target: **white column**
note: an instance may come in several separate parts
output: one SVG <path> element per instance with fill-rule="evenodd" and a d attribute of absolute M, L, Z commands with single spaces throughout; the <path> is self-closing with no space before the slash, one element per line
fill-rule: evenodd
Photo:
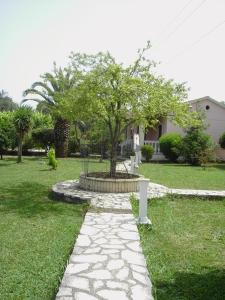
<path fill-rule="evenodd" d="M 131 167 L 130 171 L 133 175 L 134 171 L 135 159 L 135 156 L 130 156 L 131 162 Z"/>
<path fill-rule="evenodd" d="M 149 182 L 149 179 L 141 179 L 139 182 L 139 193 L 140 197 L 139 202 L 139 216 L 137 220 L 138 223 L 141 224 L 151 224 L 151 222 L 149 218 L 147 216 L 147 194 Z"/>
<path fill-rule="evenodd" d="M 139 167 L 135 162 L 134 167 L 134 174 L 138 175 L 139 173 Z"/>

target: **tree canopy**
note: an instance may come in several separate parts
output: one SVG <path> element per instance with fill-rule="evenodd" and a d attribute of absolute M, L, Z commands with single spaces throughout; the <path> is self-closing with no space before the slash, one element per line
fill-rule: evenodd
<path fill-rule="evenodd" d="M 30 107 L 22 106 L 24 107 L 19 107 L 16 111 L 14 115 L 13 122 L 17 133 L 18 139 L 18 158 L 17 162 L 19 163 L 22 162 L 22 146 L 25 135 L 28 133 L 32 126 L 32 119 L 33 113 L 31 108 Z"/>
<path fill-rule="evenodd" d="M 18 104 L 13 101 L 12 98 L 9 97 L 7 92 L 3 90 L 1 90 L 0 93 L 0 111 L 12 111 L 17 109 L 18 108 Z"/>
<path fill-rule="evenodd" d="M 146 48 L 140 51 L 137 59 L 133 64 L 126 66 L 116 62 L 115 58 L 109 53 L 99 53 L 96 55 L 89 55 L 76 53 L 72 53 L 71 58 L 71 67 L 75 73 L 83 74 L 79 78 L 79 83 L 75 89 L 71 89 L 66 93 L 64 98 L 61 103 L 64 108 L 63 113 L 71 116 L 71 119 L 78 116 L 83 120 L 93 118 L 103 122 L 104 126 L 108 128 L 110 143 L 111 176 L 114 176 L 116 171 L 117 149 L 120 140 L 127 127 L 132 124 L 147 126 L 154 126 L 158 122 L 160 117 L 169 115 L 178 124 L 184 127 L 198 121 L 194 114 L 189 112 L 189 109 L 185 102 L 187 95 L 187 90 L 184 83 L 178 84 L 171 80 L 167 80 L 160 76 L 155 76 L 152 70 L 155 64 L 144 56 L 145 51 L 149 49 L 149 44 Z"/>

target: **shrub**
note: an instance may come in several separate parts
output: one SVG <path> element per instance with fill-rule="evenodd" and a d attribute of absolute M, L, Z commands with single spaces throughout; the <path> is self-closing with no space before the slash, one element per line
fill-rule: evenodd
<path fill-rule="evenodd" d="M 190 128 L 187 132 L 186 136 L 183 139 L 182 148 L 182 152 L 184 157 L 186 161 L 192 165 L 201 165 L 209 161 L 213 158 L 213 154 L 214 146 L 210 136 L 208 134 L 204 133 L 202 129 L 200 128 Z"/>
<path fill-rule="evenodd" d="M 219 140 L 219 145 L 220 143 L 221 148 L 225 149 L 225 131 L 221 136 Z"/>
<path fill-rule="evenodd" d="M 160 150 L 164 155 L 166 158 L 173 162 L 176 162 L 181 153 L 182 143 L 182 138 L 180 134 L 174 132 L 170 133 L 167 133 L 160 137 L 159 142 L 160 146 Z"/>
<path fill-rule="evenodd" d="M 51 148 L 48 153 L 48 155 L 49 163 L 48 161 L 49 166 L 52 166 L 52 169 L 56 170 L 58 164 L 56 159 L 55 156 L 55 150 L 52 148 Z"/>
<path fill-rule="evenodd" d="M 48 147 L 53 146 L 54 142 L 54 130 L 50 128 L 38 128 L 32 131 L 32 138 L 36 146 L 44 148 L 47 152 Z"/>
<path fill-rule="evenodd" d="M 148 163 L 151 159 L 153 155 L 154 151 L 153 147 L 151 145 L 145 144 L 147 145 L 143 145 L 141 148 L 141 152 L 142 154 L 145 158 Z"/>
<path fill-rule="evenodd" d="M 17 142 L 17 138 L 15 129 L 13 123 L 13 113 L 9 112 L 0 112 L 0 151 L 1 157 L 2 159 L 2 154 L 10 148 L 13 149 L 16 147 Z"/>

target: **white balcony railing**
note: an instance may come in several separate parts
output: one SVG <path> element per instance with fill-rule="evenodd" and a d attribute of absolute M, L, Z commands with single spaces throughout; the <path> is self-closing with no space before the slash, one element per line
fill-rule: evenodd
<path fill-rule="evenodd" d="M 149 144 L 153 147 L 154 151 L 154 154 L 161 154 L 160 150 L 160 146 L 158 141 L 148 140 L 144 140 L 144 144 Z M 132 149 L 133 147 L 133 139 L 128 139 L 124 141 L 120 144 L 121 148 L 121 156 L 123 153 L 123 147 L 129 145 L 130 145 Z"/>
<path fill-rule="evenodd" d="M 144 140 L 144 144 L 148 144 L 152 146 L 154 150 L 154 154 L 160 154 L 161 153 L 160 150 L 160 146 L 158 141 L 146 140 Z"/>

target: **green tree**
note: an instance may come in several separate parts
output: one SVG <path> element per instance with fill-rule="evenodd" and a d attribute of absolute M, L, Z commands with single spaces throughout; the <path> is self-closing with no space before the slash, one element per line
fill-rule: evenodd
<path fill-rule="evenodd" d="M 45 148 L 45 150 L 48 145 L 54 145 L 53 123 L 51 116 L 51 115 L 47 114 L 47 115 L 40 112 L 34 111 L 33 115 L 32 116 L 32 129 L 26 136 L 23 143 L 23 150 L 26 150 L 37 147 L 41 147 Z"/>
<path fill-rule="evenodd" d="M 22 162 L 22 150 L 23 142 L 24 138 L 31 128 L 32 126 L 32 115 L 33 113 L 31 108 L 29 107 L 23 106 L 25 107 L 20 107 L 15 111 L 14 118 L 14 125 L 17 133 L 18 141 L 18 157 L 17 161 L 18 163 Z"/>
<path fill-rule="evenodd" d="M 54 145 L 54 134 L 53 129 L 49 128 L 38 128 L 33 130 L 32 131 L 32 139 L 35 145 L 35 146 L 44 148 L 46 152 L 46 154 L 49 147 Z"/>
<path fill-rule="evenodd" d="M 4 151 L 8 148 L 10 143 L 9 140 L 8 136 L 6 131 L 5 131 L 0 128 L 0 154 L 1 160 L 3 159 L 3 155 Z"/>
<path fill-rule="evenodd" d="M 40 103 L 41 106 L 49 110 L 54 120 L 54 134 L 56 154 L 57 157 L 66 157 L 68 152 L 68 143 L 70 124 L 68 120 L 66 115 L 63 116 L 63 107 L 60 102 L 64 99 L 65 101 L 65 95 L 71 88 L 75 86 L 76 78 L 69 68 L 60 69 L 62 68 L 56 68 L 56 64 L 54 64 L 53 74 L 47 73 L 40 77 L 44 80 L 41 82 L 35 82 L 31 87 L 31 88 L 24 91 L 24 97 L 31 95 L 35 95 L 40 97 L 34 98 L 30 97 L 23 100 L 23 102 L 31 100 Z"/>
<path fill-rule="evenodd" d="M 182 101 L 187 97 L 186 89 L 184 84 L 177 84 L 172 81 L 168 81 L 161 77 L 154 76 L 152 72 L 153 62 L 148 60 L 144 56 L 144 52 L 149 48 L 149 44 L 144 50 L 140 51 L 137 60 L 132 64 L 126 67 L 122 64 L 116 63 L 115 59 L 108 53 L 100 53 L 96 55 L 91 55 L 71 54 L 71 64 L 75 71 L 82 70 L 83 74 L 82 82 L 74 92 L 67 95 L 66 100 L 63 104 L 65 114 L 72 116 L 79 113 L 82 119 L 87 119 L 91 117 L 101 121 L 108 130 L 109 134 L 110 148 L 110 176 L 114 178 L 116 171 L 117 151 L 119 143 L 127 127 L 131 124 L 141 124 L 145 126 L 155 124 L 159 121 L 159 117 L 175 112 L 174 119 L 179 123 L 184 123 L 184 116 L 189 120 L 191 120 L 188 108 Z"/>
<path fill-rule="evenodd" d="M 46 115 L 50 114 L 50 110 L 48 106 L 47 104 L 46 106 L 46 102 L 42 101 L 38 103 L 36 107 L 36 111 L 42 113 Z"/>
<path fill-rule="evenodd" d="M 17 140 L 16 135 L 16 133 L 13 122 L 13 112 L 7 112 L 3 111 L 5 112 L 0 112 L 0 151 L 1 159 L 4 152 L 8 150 L 10 148 L 14 149 L 16 145 Z"/>
<path fill-rule="evenodd" d="M 182 147 L 182 153 L 186 161 L 190 164 L 195 166 L 199 166 L 207 162 L 213 158 L 214 145 L 212 140 L 210 136 L 203 131 L 203 128 L 199 127 L 192 127 L 187 130 L 186 136 L 183 138 Z"/>
<path fill-rule="evenodd" d="M 17 109 L 18 108 L 18 104 L 14 102 L 13 101 L 4 90 L 0 91 L 0 111 L 12 111 Z"/>

